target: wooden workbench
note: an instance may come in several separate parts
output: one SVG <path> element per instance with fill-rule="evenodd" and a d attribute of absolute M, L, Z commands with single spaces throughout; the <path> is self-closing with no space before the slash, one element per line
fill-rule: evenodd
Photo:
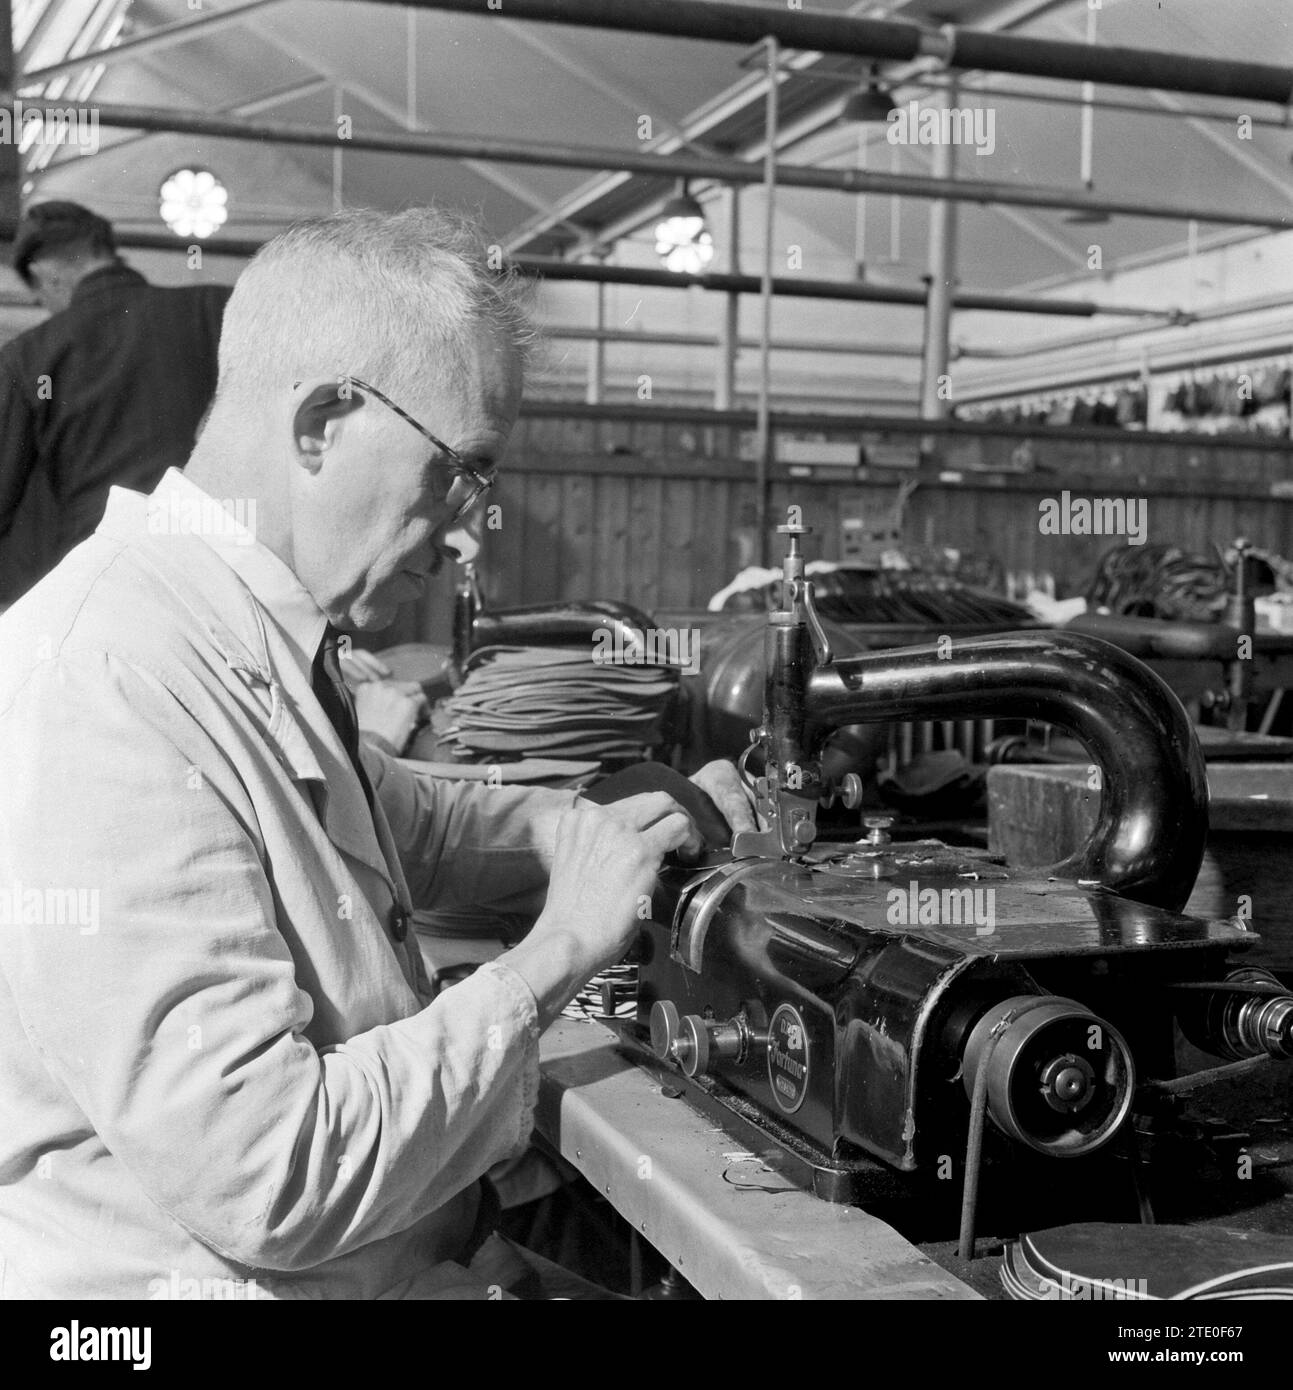
<path fill-rule="evenodd" d="M 669 1097 L 654 1078 L 619 1053 L 615 1034 L 597 1022 L 560 1020 L 543 1036 L 538 1130 L 701 1294 L 710 1299 L 806 1299 L 973 1300 L 980 1296 L 878 1219 L 858 1209 L 831 1204 L 793 1188 L 682 1099 Z"/>

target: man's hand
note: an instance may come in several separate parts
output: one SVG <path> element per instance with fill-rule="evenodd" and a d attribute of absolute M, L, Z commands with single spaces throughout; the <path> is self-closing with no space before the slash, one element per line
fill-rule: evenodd
<path fill-rule="evenodd" d="M 588 978 L 623 956 L 639 927 L 641 905 L 649 903 L 664 854 L 700 841 L 694 824 L 671 797 L 660 792 L 637 795 L 604 807 L 581 800 L 561 815 L 556 830 L 552 875 L 545 907 L 527 938 L 503 958 L 526 981 L 538 1001 L 541 1027 L 546 1027 Z"/>
<path fill-rule="evenodd" d="M 375 680 L 366 680 L 357 685 L 354 692 L 357 721 L 362 734 L 378 741 L 396 756 L 401 756 L 416 728 L 429 714 L 428 704 L 421 688 L 416 682 L 399 682 Z"/>
<path fill-rule="evenodd" d="M 366 682 L 388 680 L 392 674 L 390 668 L 378 657 L 370 651 L 350 646 L 340 657 L 343 675 L 351 686 L 358 686 Z"/>
<path fill-rule="evenodd" d="M 689 779 L 709 795 L 725 818 L 733 833 L 757 830 L 753 797 L 734 765 L 726 760 L 715 760 L 705 765 Z"/>

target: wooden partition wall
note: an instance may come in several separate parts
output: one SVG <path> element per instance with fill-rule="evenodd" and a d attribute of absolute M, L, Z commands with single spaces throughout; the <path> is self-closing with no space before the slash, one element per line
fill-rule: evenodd
<path fill-rule="evenodd" d="M 1241 535 L 1293 559 L 1293 451 L 1287 443 L 1071 429 L 1012 429 L 783 414 L 773 417 L 779 441 L 794 440 L 800 457 L 813 454 L 809 436 L 866 448 L 868 467 L 815 466 L 799 477 L 783 462 L 772 467 L 769 518 L 774 526 L 793 503 L 816 531 L 805 548 L 810 558 L 840 558 L 839 518 L 860 513 L 875 520 L 888 511 L 904 478 L 920 480 L 906 510 L 908 539 L 991 554 L 1008 570 L 1052 573 L 1061 592 L 1080 592 L 1097 559 L 1119 536 L 1045 535 L 1039 528 L 1039 503 L 1062 496 L 1144 498 L 1148 543 L 1170 543 L 1201 552 Z M 625 599 L 650 612 L 698 610 L 758 553 L 752 413 L 536 402 L 528 404 L 516 429 L 500 482 L 487 501 L 499 505 L 498 528 L 486 530 L 478 569 L 492 607 L 584 598 Z M 415 612 L 407 612 L 382 640 L 447 640 L 452 575 L 444 574 Z M 34 497 L 17 536 L 0 549 L 0 566 L 39 549 L 30 530 L 42 517 L 48 525 L 48 502 Z M 919 457 L 916 468 L 884 464 Z"/>
<path fill-rule="evenodd" d="M 1287 442 L 1237 441 L 1102 430 L 931 427 L 912 421 L 871 421 L 777 415 L 778 438 L 794 440 L 797 457 L 811 457 L 813 432 L 830 444 L 858 443 L 872 460 L 921 457 L 917 467 L 854 467 L 773 465 L 769 513 L 774 526 L 793 503 L 816 532 L 805 549 L 810 558 L 840 558 L 840 517 L 859 514 L 877 521 L 890 510 L 903 479 L 920 480 L 905 510 L 907 539 L 990 554 L 1008 570 L 1052 573 L 1061 594 L 1080 592 L 1100 556 L 1123 537 L 1042 533 L 1039 524 L 1043 499 L 1143 498 L 1147 541 L 1204 551 L 1238 537 L 1293 556 L 1293 452 Z M 745 565 L 758 561 L 751 416 L 663 408 L 587 407 L 542 403 L 529 406 L 517 426 L 502 479 L 493 496 L 499 530 L 486 531 L 479 569 L 496 606 L 588 597 L 626 599 L 649 611 L 699 609 Z"/>

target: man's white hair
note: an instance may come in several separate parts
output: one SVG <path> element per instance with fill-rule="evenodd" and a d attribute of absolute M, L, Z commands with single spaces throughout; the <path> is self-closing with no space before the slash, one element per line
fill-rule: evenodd
<path fill-rule="evenodd" d="M 295 224 L 261 248 L 240 276 L 223 315 L 216 403 L 262 398 L 283 384 L 324 376 L 365 378 L 415 411 L 431 388 L 459 380 L 468 346 L 481 327 L 500 333 L 525 360 L 536 337 L 516 274 L 490 269 L 490 256 L 476 223 L 460 215 L 425 206 L 392 213 L 357 208 Z"/>

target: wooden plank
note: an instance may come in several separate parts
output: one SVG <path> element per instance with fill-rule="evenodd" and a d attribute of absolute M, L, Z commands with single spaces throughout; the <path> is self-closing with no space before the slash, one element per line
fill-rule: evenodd
<path fill-rule="evenodd" d="M 695 563 L 695 544 L 699 539 L 703 545 L 704 527 L 697 517 L 698 488 L 695 479 L 666 479 L 662 492 L 660 568 L 657 606 L 683 606 L 690 602 L 692 569 Z"/>
<path fill-rule="evenodd" d="M 710 597 L 728 583 L 735 572 L 730 554 L 732 548 L 730 507 L 732 487 L 727 482 L 703 478 L 693 482 L 693 545 L 688 559 L 686 595 L 679 608 L 704 608 Z"/>
<path fill-rule="evenodd" d="M 638 478 L 633 480 L 629 495 L 628 563 L 624 586 L 627 599 L 649 613 L 660 606 L 661 578 L 663 481 L 658 478 Z"/>
<path fill-rule="evenodd" d="M 599 480 L 587 475 L 570 475 L 561 480 L 563 565 L 559 595 L 567 599 L 621 597 L 617 593 L 600 591 L 593 555 L 594 488 Z"/>
<path fill-rule="evenodd" d="M 732 1158 L 743 1147 L 682 1100 L 665 1098 L 658 1083 L 615 1051 L 615 1035 L 598 1023 L 559 1020 L 541 1040 L 541 1078 L 536 1127 L 619 1213 L 708 1299 L 784 1299 L 974 1301 L 980 1295 L 934 1263 L 884 1222 L 858 1209 L 830 1204 L 797 1190 L 765 1191 L 753 1196 L 725 1178 L 744 1168 L 754 1173 L 760 1164 Z"/>
<path fill-rule="evenodd" d="M 564 518 L 562 512 L 562 480 L 549 476 L 537 476 L 528 480 L 525 504 L 525 528 L 522 547 L 523 602 L 529 604 L 551 602 L 563 596 L 561 585 L 565 553 L 568 548 L 564 534 Z"/>
<path fill-rule="evenodd" d="M 629 505 L 630 483 L 624 478 L 602 476 L 595 481 L 595 504 L 592 528 L 592 595 L 634 602 L 627 588 L 629 545 Z"/>
<path fill-rule="evenodd" d="M 527 549 L 525 528 L 527 480 L 525 476 L 503 475 L 497 487 L 490 495 L 486 505 L 498 505 L 498 529 L 484 528 L 481 537 L 481 549 L 477 567 L 487 606 L 495 609 L 520 604 L 523 591 L 523 558 Z"/>

